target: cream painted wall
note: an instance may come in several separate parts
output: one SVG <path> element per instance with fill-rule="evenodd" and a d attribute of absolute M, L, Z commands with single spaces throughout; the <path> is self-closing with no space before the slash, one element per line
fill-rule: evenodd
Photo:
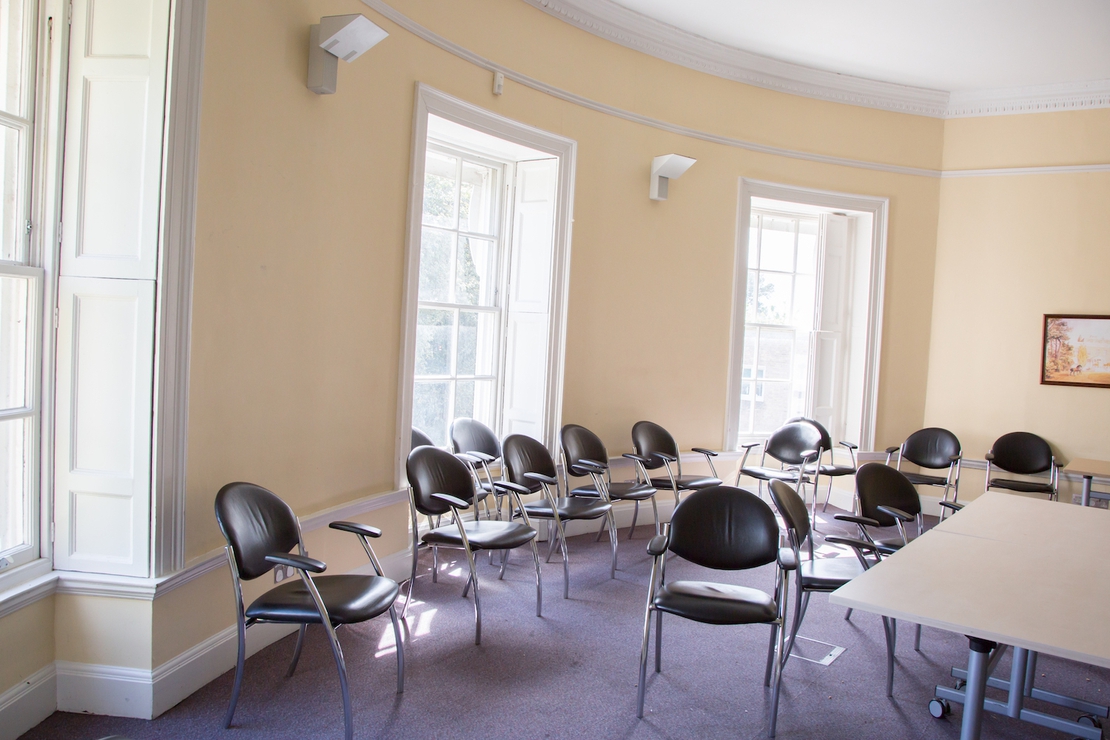
<path fill-rule="evenodd" d="M 187 552 L 192 558 L 222 545 L 210 509 L 215 491 L 228 480 L 245 479 L 269 486 L 304 514 L 390 488 L 413 96 L 417 80 L 524 123 L 575 139 L 579 145 L 571 271 L 564 418 L 596 428 L 614 454 L 630 449 L 629 428 L 639 418 L 652 418 L 672 428 L 682 445 L 721 446 L 724 420 L 731 283 L 739 176 L 891 198 L 891 211 L 879 435 L 901 434 L 920 425 L 924 407 L 939 180 L 765 155 L 673 134 L 581 107 L 512 82 L 495 98 L 488 72 L 426 43 L 353 0 L 272 3 L 244 2 L 209 4 L 202 120 L 190 397 Z M 939 121 L 802 99 L 747 87 L 654 60 L 569 27 L 516 0 L 482 0 L 464 5 L 397 0 L 392 5 L 437 32 L 484 56 L 582 96 L 712 133 L 813 152 L 919 167 L 939 167 L 943 126 Z M 342 65 L 337 95 L 315 96 L 304 87 L 307 27 L 322 15 L 363 12 L 392 35 L 354 64 Z M 700 159 L 663 204 L 645 197 L 651 156 L 677 150 Z M 646 346 L 683 348 L 681 361 L 662 350 L 647 355 Z"/>
<path fill-rule="evenodd" d="M 1110 160 L 1110 108 L 1091 110 L 978 118 L 951 119 L 945 122 L 943 168 L 947 170 L 997 168 L 1002 167 L 1063 166 L 1107 164 Z"/>
<path fill-rule="evenodd" d="M 1048 439 L 1060 456 L 1105 459 L 1110 451 L 1110 390 L 1091 388 L 1044 386 L 1039 383 L 1044 313 L 1110 314 L 1108 235 L 1110 231 L 1110 172 L 1093 173 L 950 179 L 942 183 L 931 347 L 925 422 L 950 428 L 961 438 L 967 456 L 981 459 L 994 440 L 1003 433 L 1018 430 L 1034 432 Z M 985 138 L 992 139 L 990 130 L 984 127 Z M 999 125 L 999 136 L 1010 126 Z M 980 491 L 981 483 L 967 491 Z"/>
<path fill-rule="evenodd" d="M 54 633 L 55 611 L 55 596 L 50 596 L 34 602 L 0 619 L 0 694 L 23 681 L 37 671 L 52 663 L 55 659 L 55 640 Z"/>
<path fill-rule="evenodd" d="M 150 670 L 152 666 L 151 641 L 152 623 L 152 602 L 146 600 L 70 594 L 56 594 L 55 601 L 54 638 L 56 660 L 117 666 Z"/>

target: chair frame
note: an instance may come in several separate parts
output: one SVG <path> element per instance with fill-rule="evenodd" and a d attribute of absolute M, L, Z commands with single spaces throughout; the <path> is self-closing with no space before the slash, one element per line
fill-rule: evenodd
<path fill-rule="evenodd" d="M 656 609 L 654 603 L 658 590 L 665 584 L 667 555 L 670 547 L 671 525 L 668 521 L 664 526 L 662 534 L 652 538 L 647 547 L 648 554 L 652 556 L 652 566 L 645 609 L 644 628 L 641 650 L 637 699 L 637 717 L 643 719 L 652 613 L 656 615 L 655 656 L 655 673 L 661 673 L 662 629 L 662 612 Z M 774 596 L 777 612 L 776 620 L 764 623 L 771 626 L 764 685 L 772 688 L 771 715 L 769 726 L 769 738 L 775 736 L 782 669 L 785 663 L 784 654 L 789 582 L 785 573 L 798 564 L 791 556 L 784 557 L 784 549 L 780 548 L 777 563 Z"/>
<path fill-rule="evenodd" d="M 645 423 L 652 424 L 666 431 L 662 426 L 655 423 L 642 421 L 633 426 L 633 441 L 638 453 L 633 455 L 625 453 L 624 457 L 632 459 L 637 462 L 647 484 L 652 485 L 652 481 L 647 472 L 652 463 L 652 458 L 657 458 L 665 467 L 675 501 L 675 508 L 681 503 L 681 491 L 694 489 L 680 487 L 678 482 L 682 477 L 681 451 L 671 435 L 667 432 L 674 446 L 674 454 L 657 451 L 653 451 L 648 455 L 643 455 L 639 447 L 635 434 L 635 427 Z M 705 456 L 711 472 L 711 477 L 720 480 L 712 460 L 720 453 L 703 448 L 695 447 L 691 451 Z M 652 469 L 656 469 L 660 466 L 656 464 Z M 673 463 L 677 470 L 671 468 Z"/>
<path fill-rule="evenodd" d="M 448 505 L 461 539 L 461 545 L 433 544 L 421 541 L 419 518 L 414 489 L 410 483 L 408 487 L 412 530 L 412 567 L 407 590 L 406 601 L 401 614 L 403 620 L 412 601 L 413 586 L 417 577 L 419 553 L 421 549 L 431 549 L 433 553 L 432 576 L 433 583 L 438 583 L 438 548 L 460 549 L 465 552 L 470 574 L 462 592 L 463 599 L 467 597 L 472 583 L 474 590 L 475 632 L 475 645 L 481 645 L 481 610 L 479 584 L 473 550 L 466 532 L 461 513 L 470 509 L 472 505 L 456 497 L 440 493 L 434 493 L 430 496 Z M 518 486 L 497 480 L 494 486 L 513 499 L 525 525 L 532 528 L 531 521 L 521 502 Z M 536 577 L 537 600 L 536 615 L 542 617 L 542 582 L 540 560 L 535 536 L 529 542 L 533 553 Z M 498 580 L 503 580 L 508 562 L 507 553 L 510 548 L 486 548 L 492 553 L 494 549 L 501 549 L 502 555 Z M 433 522 L 433 515 L 425 514 L 428 524 L 427 532 L 438 528 L 438 522 Z M 474 521 L 478 522 L 476 503 L 478 493 L 475 489 Z M 435 515 L 438 521 L 443 515 Z"/>
<path fill-rule="evenodd" d="M 1063 465 L 1057 461 L 1054 453 L 1049 445 L 1050 460 L 1048 469 L 1051 492 L 1035 491 L 1030 492 L 1049 496 L 1049 500 L 1058 501 L 1059 493 L 1059 472 Z M 994 463 L 995 458 L 993 448 L 1002 437 L 999 437 L 992 446 L 992 450 L 987 452 L 985 456 L 986 464 L 986 471 L 984 492 L 991 490 L 991 472 L 992 466 L 1012 475 L 1025 475 L 1034 476 L 1047 471 L 1043 470 L 1032 473 L 1022 473 L 1008 470 Z M 997 486 L 996 490 L 1014 491 L 1016 490 Z M 1047 441 L 1037 436 L 1047 445 Z"/>
<path fill-rule="evenodd" d="M 297 554 L 279 553 L 267 555 L 265 559 L 271 563 L 295 569 L 312 598 L 320 617 L 338 670 L 343 703 L 346 740 L 353 738 L 353 722 L 348 681 L 344 657 L 336 632 L 342 624 L 334 625 L 311 574 L 324 572 L 327 564 L 309 557 L 303 542 L 302 530 L 299 518 L 293 514 L 297 536 Z M 236 622 L 238 641 L 236 665 L 231 698 L 224 720 L 224 729 L 230 728 L 241 691 L 245 665 L 246 630 L 258 623 L 289 624 L 297 622 L 246 618 L 240 574 L 230 539 L 225 549 L 232 577 L 232 583 L 236 606 Z M 336 521 L 329 524 L 330 528 L 355 534 L 367 555 L 377 577 L 387 577 L 367 538 L 381 537 L 380 529 L 352 522 Z M 392 623 L 397 653 L 397 693 L 404 693 L 404 645 L 395 603 L 388 608 Z M 309 623 L 301 621 L 291 662 L 285 677 L 291 678 L 298 664 Z"/>
<path fill-rule="evenodd" d="M 949 491 L 952 490 L 952 503 L 958 503 L 958 490 L 962 460 L 962 446 L 961 453 L 949 457 L 941 501 L 948 502 Z M 910 458 L 905 457 L 906 446 L 915 435 L 935 429 L 945 432 L 956 439 L 954 434 L 947 430 L 934 427 L 930 427 L 916 431 L 904 440 L 901 445 L 886 448 L 886 464 L 889 466 L 894 455 L 897 454 L 897 461 L 894 468 L 900 471 L 903 458 L 912 463 L 930 470 L 941 470 L 946 468 L 932 468 Z M 941 484 L 922 482 L 914 485 L 929 485 L 941 488 Z M 941 519 L 944 520 L 948 508 L 942 506 Z"/>

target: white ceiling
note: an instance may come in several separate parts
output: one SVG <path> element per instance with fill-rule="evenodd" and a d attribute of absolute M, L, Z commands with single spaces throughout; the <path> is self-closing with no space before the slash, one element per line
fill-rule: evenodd
<path fill-rule="evenodd" d="M 916 3 L 882 0 L 614 0 L 617 4 L 658 21 L 727 46 L 803 66 L 873 80 L 951 92 L 964 92 L 1110 80 L 1110 0 L 922 0 Z M 581 6 L 597 5 L 579 0 Z"/>

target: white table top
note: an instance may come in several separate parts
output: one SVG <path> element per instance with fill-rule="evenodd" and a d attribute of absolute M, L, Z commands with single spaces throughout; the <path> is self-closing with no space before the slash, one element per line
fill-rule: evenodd
<path fill-rule="evenodd" d="M 1110 511 L 989 491 L 906 547 L 831 594 L 831 603 L 1104 667 L 1110 667 Z"/>

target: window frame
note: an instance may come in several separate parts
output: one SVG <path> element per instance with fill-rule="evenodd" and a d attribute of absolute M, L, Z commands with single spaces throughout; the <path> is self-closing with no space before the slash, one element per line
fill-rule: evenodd
<path fill-rule="evenodd" d="M 492 242 L 496 251 L 494 268 L 491 272 L 494 293 L 490 304 L 466 304 L 455 301 L 424 301 L 417 295 L 417 310 L 445 310 L 454 312 L 453 329 L 448 374 L 417 375 L 415 366 L 412 375 L 412 385 L 422 382 L 448 382 L 450 387 L 447 405 L 449 412 L 454 409 L 458 380 L 493 383 L 492 404 L 490 426 L 496 430 L 501 425 L 505 355 L 506 308 L 504 299 L 509 271 L 510 246 L 507 242 L 512 216 L 512 206 L 509 196 L 509 183 L 513 175 L 514 163 L 502 161 L 469 150 L 460 146 L 428 137 L 425 159 L 429 151 L 458 159 L 456 170 L 458 177 L 456 183 L 455 224 L 453 228 L 424 223 L 421 207 L 421 238 L 425 228 L 451 232 L 455 235 L 455 244 L 452 252 L 450 285 L 455 285 L 459 238 L 471 238 Z M 492 199 L 495 210 L 491 218 L 495 232 L 487 234 L 462 230 L 460 222 L 462 171 L 467 162 L 487 167 L 496 172 L 496 180 L 492 187 Z M 461 326 L 459 314 L 463 311 L 472 311 L 494 315 L 496 336 L 492 352 L 493 356 L 489 373 L 477 373 L 460 376 L 457 368 L 459 334 Z"/>
<path fill-rule="evenodd" d="M 728 378 L 726 389 L 723 449 L 734 451 L 740 450 L 739 427 L 743 378 L 743 358 L 748 268 L 748 252 L 753 198 L 764 198 L 826 209 L 855 211 L 868 214 L 872 220 L 868 293 L 866 345 L 860 437 L 856 442 L 862 450 L 872 449 L 877 421 L 887 239 L 889 216 L 889 198 L 849 194 L 780 184 L 739 177 L 738 184 L 737 228 L 734 255 L 732 312 Z"/>
<path fill-rule="evenodd" d="M 509 142 L 542 152 L 558 160 L 558 175 L 555 194 L 555 212 L 551 269 L 552 282 L 549 302 L 550 314 L 547 340 L 548 348 L 542 443 L 554 450 L 561 422 L 565 352 L 574 185 L 577 145 L 573 140 L 508 119 L 418 82 L 415 95 L 406 241 L 406 266 L 402 312 L 401 351 L 399 361 L 397 422 L 395 430 L 395 484 L 398 491 L 407 487 L 405 465 L 411 442 L 415 340 L 425 161 L 428 138 L 428 116 L 433 115 Z"/>

